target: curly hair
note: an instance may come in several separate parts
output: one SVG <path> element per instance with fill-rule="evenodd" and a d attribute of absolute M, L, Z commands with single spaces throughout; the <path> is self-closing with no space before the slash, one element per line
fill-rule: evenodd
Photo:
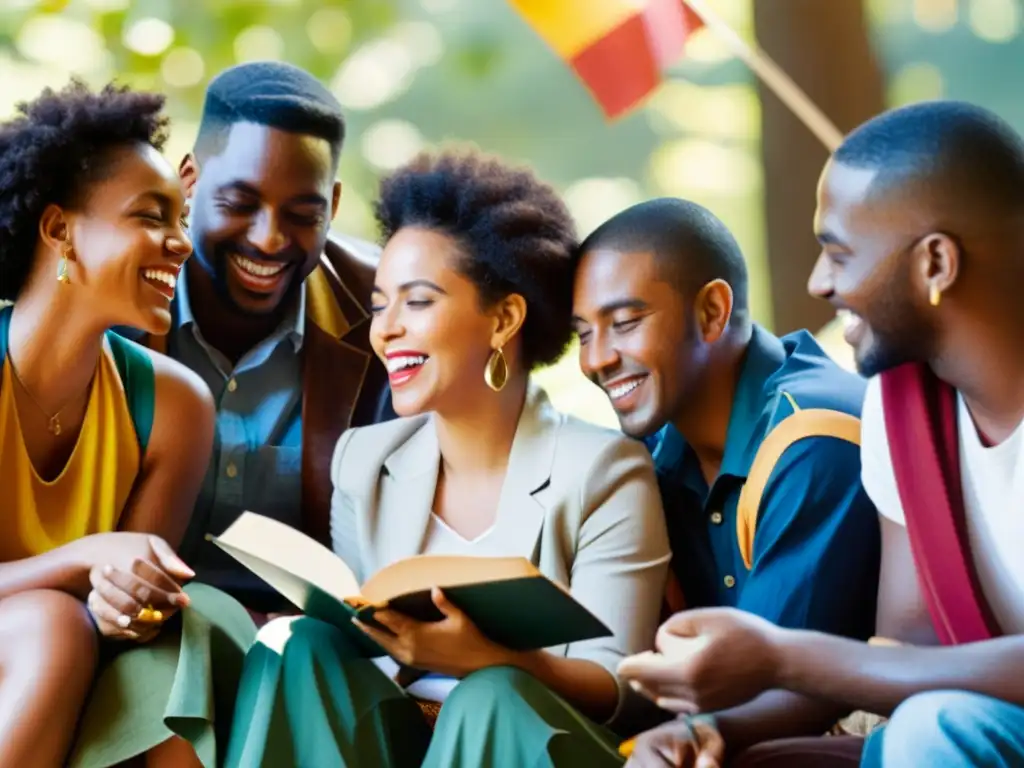
<path fill-rule="evenodd" d="M 164 97 L 157 94 L 131 91 L 126 87 L 109 84 L 96 94 L 80 81 L 73 81 L 58 92 L 47 87 L 35 100 L 17 105 L 20 115 L 0 125 L 0 300 L 14 300 L 23 288 L 32 266 L 40 217 L 50 203 L 72 208 L 80 201 L 85 188 L 109 172 L 111 150 L 138 143 L 148 143 L 160 151 L 166 138 L 166 117 L 162 116 Z"/>
<path fill-rule="evenodd" d="M 383 180 L 375 213 L 385 242 L 404 226 L 419 226 L 448 234 L 459 243 L 465 256 L 459 270 L 477 286 L 485 307 L 513 293 L 524 297 L 528 309 L 521 333 L 524 365 L 529 369 L 551 364 L 564 353 L 572 337 L 573 254 L 578 241 L 572 216 L 556 192 L 527 169 L 513 168 L 499 160 L 474 151 L 445 151 L 436 155 L 422 154 Z"/>

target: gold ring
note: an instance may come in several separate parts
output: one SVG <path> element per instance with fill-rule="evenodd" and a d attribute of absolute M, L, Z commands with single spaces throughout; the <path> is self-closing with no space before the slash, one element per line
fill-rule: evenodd
<path fill-rule="evenodd" d="M 143 622 L 161 622 L 163 618 L 162 612 L 158 610 L 154 610 L 151 606 L 147 606 L 139 611 L 137 618 L 138 621 Z"/>

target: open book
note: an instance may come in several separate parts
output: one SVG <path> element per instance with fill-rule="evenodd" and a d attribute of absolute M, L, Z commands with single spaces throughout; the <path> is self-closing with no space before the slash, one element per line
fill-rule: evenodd
<path fill-rule="evenodd" d="M 208 538 L 262 579 L 306 614 L 339 627 L 371 657 L 386 655 L 381 648 L 350 622 L 352 618 L 384 629 L 372 619 L 375 611 L 387 608 L 422 621 L 440 621 L 443 617 L 430 598 L 431 586 L 441 587 L 450 602 L 465 612 L 486 637 L 512 650 L 533 650 L 612 634 L 608 628 L 559 585 L 545 577 L 526 558 L 502 558 L 422 555 L 390 564 L 360 586 L 350 568 L 330 550 L 294 528 L 255 513 L 245 512 L 221 536 Z"/>

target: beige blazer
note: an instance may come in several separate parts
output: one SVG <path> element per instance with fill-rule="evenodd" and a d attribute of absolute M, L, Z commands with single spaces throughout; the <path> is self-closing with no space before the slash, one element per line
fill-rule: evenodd
<path fill-rule="evenodd" d="M 544 575 L 568 588 L 575 598 L 608 626 L 615 635 L 553 648 L 551 652 L 596 662 L 614 674 L 620 658 L 652 647 L 659 620 L 670 554 L 662 506 L 650 456 L 643 445 L 621 434 L 557 412 L 539 388 L 531 387 L 518 425 L 499 502 L 498 516 L 515 515 L 520 523 L 505 540 L 508 556 L 522 556 L 533 562 Z M 432 415 L 422 415 L 349 430 L 338 441 L 331 466 L 334 489 L 331 520 L 333 549 L 363 581 L 387 564 L 421 553 L 429 523 L 439 469 L 440 454 Z"/>

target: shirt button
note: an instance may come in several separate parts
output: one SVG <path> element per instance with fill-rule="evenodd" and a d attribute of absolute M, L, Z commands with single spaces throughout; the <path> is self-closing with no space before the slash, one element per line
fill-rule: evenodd
<path fill-rule="evenodd" d="M 727 588 L 733 588 L 736 582 L 735 578 L 731 575 L 726 575 L 724 578 L 724 583 Z"/>
<path fill-rule="evenodd" d="M 712 523 L 716 525 L 720 525 L 723 520 L 723 516 L 721 512 L 716 511 L 711 514 L 710 519 Z"/>
<path fill-rule="evenodd" d="M 227 383 L 227 390 L 232 393 L 236 391 L 237 387 L 237 381 L 232 377 Z"/>
<path fill-rule="evenodd" d="M 227 477 L 231 478 L 235 478 L 238 473 L 236 465 L 233 463 L 229 463 L 226 468 L 226 473 Z"/>

